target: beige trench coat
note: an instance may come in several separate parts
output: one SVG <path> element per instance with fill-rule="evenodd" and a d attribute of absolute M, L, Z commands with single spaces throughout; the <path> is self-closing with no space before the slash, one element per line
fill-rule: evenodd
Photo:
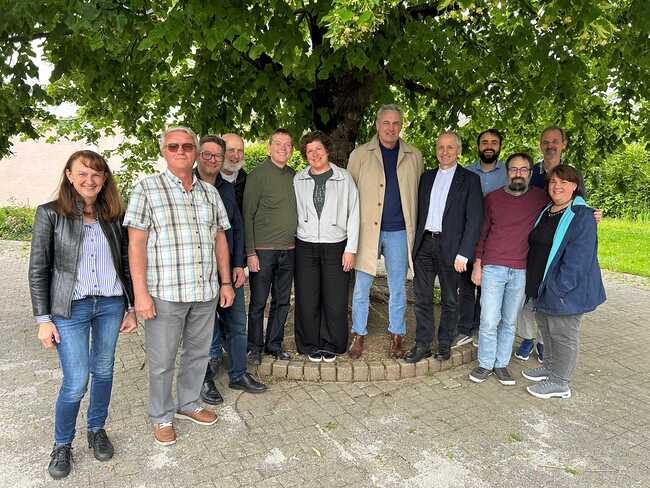
<path fill-rule="evenodd" d="M 358 147 L 351 153 L 347 168 L 355 182 L 359 191 L 360 223 L 358 249 L 355 261 L 355 269 L 362 271 L 375 276 L 377 271 L 377 262 L 379 255 L 379 240 L 385 188 L 385 174 L 377 134 L 369 142 Z M 397 167 L 397 174 L 402 208 L 405 220 L 408 243 L 408 252 L 409 268 L 413 271 L 412 251 L 417 220 L 417 203 L 419 179 L 423 171 L 423 160 L 421 152 L 415 147 L 406 143 L 400 137 Z"/>

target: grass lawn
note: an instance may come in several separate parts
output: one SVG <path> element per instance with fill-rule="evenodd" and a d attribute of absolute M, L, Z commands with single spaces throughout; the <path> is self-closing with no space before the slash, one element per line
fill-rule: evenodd
<path fill-rule="evenodd" d="M 650 221 L 640 222 L 605 218 L 599 225 L 599 260 L 601 267 L 609 270 L 645 276 L 650 276 Z"/>

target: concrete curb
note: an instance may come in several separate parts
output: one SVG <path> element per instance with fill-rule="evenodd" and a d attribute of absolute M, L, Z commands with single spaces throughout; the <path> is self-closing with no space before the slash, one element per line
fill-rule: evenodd
<path fill-rule="evenodd" d="M 441 362 L 431 357 L 414 364 L 406 363 L 403 359 L 398 360 L 388 359 L 367 361 L 362 359 L 354 361 L 350 360 L 347 355 L 339 357 L 334 363 L 313 363 L 306 359 L 275 360 L 268 356 L 264 356 L 262 363 L 258 368 L 258 373 L 262 379 L 268 378 L 298 380 L 316 382 L 322 381 L 333 382 L 358 382 L 394 380 L 424 376 L 473 362 L 477 357 L 477 349 L 470 343 L 454 349 L 449 360 Z"/>

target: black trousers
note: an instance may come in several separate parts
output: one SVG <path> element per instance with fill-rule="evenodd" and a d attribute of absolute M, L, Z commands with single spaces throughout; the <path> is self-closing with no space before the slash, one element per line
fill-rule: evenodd
<path fill-rule="evenodd" d="M 429 347 L 433 340 L 435 327 L 434 318 L 433 289 L 436 276 L 438 276 L 441 290 L 441 317 L 437 336 L 439 348 L 449 348 L 457 333 L 458 319 L 458 287 L 459 275 L 452 266 L 442 261 L 438 236 L 427 233 L 415 257 L 414 266 L 414 279 L 416 330 L 416 343 Z"/>
<path fill-rule="evenodd" d="M 480 324 L 480 300 L 481 288 L 476 286 L 471 280 L 471 276 L 473 269 L 473 262 L 468 262 L 466 271 L 460 274 L 459 283 L 459 315 L 458 332 L 465 335 L 472 336 L 475 331 L 478 331 Z"/>
<path fill-rule="evenodd" d="M 284 330 L 289 308 L 294 270 L 295 250 L 258 250 L 256 252 L 259 260 L 260 268 L 259 272 L 250 272 L 250 294 L 248 318 L 248 351 L 281 351 L 284 335 Z M 264 337 L 263 326 L 264 312 L 269 293 L 272 293 L 266 332 Z"/>
<path fill-rule="evenodd" d="M 350 272 L 344 272 L 342 266 L 342 257 L 347 241 L 336 243 L 310 243 L 296 240 L 295 297 L 295 337 L 297 349 L 302 355 L 321 350 L 341 354 L 346 351 L 348 340 L 348 305 Z"/>

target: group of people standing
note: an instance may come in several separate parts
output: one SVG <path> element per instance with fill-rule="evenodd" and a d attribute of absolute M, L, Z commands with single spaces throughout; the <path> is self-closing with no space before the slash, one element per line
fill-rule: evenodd
<path fill-rule="evenodd" d="M 299 148 L 308 166 L 297 173 L 287 165 L 295 146 L 290 132 L 277 128 L 268 139 L 268 159 L 248 175 L 244 169 L 244 140 L 236 134 L 197 136 L 188 127 L 170 127 L 161 136 L 160 149 L 168 167 L 162 173 L 141 179 L 134 187 L 125 210 L 105 158 L 92 151 L 75 151 L 65 166 L 56 201 L 37 207 L 29 270 L 33 309 L 43 346 L 57 349 L 64 377 L 56 404 L 55 443 L 48 469 L 54 479 L 70 474 L 71 448 L 79 406 L 91 378 L 87 438 L 97 460 L 112 458 L 114 449 L 104 429 L 111 395 L 115 348 L 119 333 L 136 329 L 136 315 L 144 321 L 149 383 L 149 413 L 155 442 L 164 446 L 177 442 L 173 418 L 211 426 L 218 416 L 198 403 L 217 405 L 224 401 L 213 380 L 227 351 L 229 388 L 262 394 L 268 388 L 247 372 L 247 363 L 260 364 L 264 353 L 281 360 L 291 358 L 282 345 L 293 285 L 295 292 L 295 339 L 297 350 L 312 362 L 331 362 L 346 351 L 353 360 L 362 357 L 368 322 L 370 290 L 382 255 L 389 287 L 388 322 L 389 356 L 414 363 L 431 356 L 435 333 L 433 291 L 436 276 L 441 287 L 441 312 L 435 359 L 448 360 L 451 348 L 478 336 L 479 364 L 469 378 L 480 383 L 494 373 L 503 384 L 515 384 L 507 368 L 513 347 L 517 317 L 529 302 L 536 305 L 536 320 L 546 348 L 543 366 L 524 370 L 524 377 L 538 382 L 527 389 L 537 397 L 570 396 L 568 384 L 575 366 L 581 317 L 605 300 L 597 259 L 596 226 L 593 213 L 584 203 L 582 178 L 574 168 L 559 163 L 566 136 L 559 127 L 546 128 L 540 140 L 545 160 L 536 166 L 528 154 L 518 153 L 500 162 L 501 134 L 492 128 L 478 135 L 479 162 L 466 168 L 457 163 L 463 147 L 456 132 L 443 132 L 436 141 L 437 169 L 425 171 L 421 152 L 400 138 L 404 115 L 396 105 L 385 105 L 377 111 L 375 137 L 352 152 L 346 170 L 330 161 L 331 140 L 318 130 L 302 137 Z M 414 271 L 416 334 L 412 348 L 404 355 L 407 273 Z M 355 272 L 351 335 L 348 323 L 348 293 L 353 268 Z M 248 313 L 244 301 L 245 267 L 251 282 Z M 179 344 L 181 351 L 174 400 L 172 386 Z M 535 339 L 536 329 L 530 326 L 520 349 Z M 263 319 L 269 294 L 271 298 L 266 327 Z"/>

